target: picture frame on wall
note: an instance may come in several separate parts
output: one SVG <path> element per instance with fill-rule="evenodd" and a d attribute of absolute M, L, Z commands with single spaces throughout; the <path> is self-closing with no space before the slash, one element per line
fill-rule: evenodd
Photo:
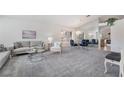
<path fill-rule="evenodd" d="M 22 33 L 22 39 L 36 39 L 36 31 L 30 30 L 23 30 Z"/>

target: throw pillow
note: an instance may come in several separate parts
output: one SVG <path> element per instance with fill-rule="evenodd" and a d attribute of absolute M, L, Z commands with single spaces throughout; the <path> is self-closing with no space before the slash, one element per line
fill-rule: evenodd
<path fill-rule="evenodd" d="M 23 47 L 22 46 L 21 42 L 16 42 L 15 44 L 14 42 L 14 47 L 15 49 L 19 48 Z"/>
<path fill-rule="evenodd" d="M 0 44 L 0 52 L 6 51 L 6 49 L 3 44 Z"/>

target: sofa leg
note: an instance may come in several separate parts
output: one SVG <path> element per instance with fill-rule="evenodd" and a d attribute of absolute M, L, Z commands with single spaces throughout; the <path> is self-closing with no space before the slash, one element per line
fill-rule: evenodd
<path fill-rule="evenodd" d="M 122 77 L 124 77 L 124 63 L 122 66 Z"/>
<path fill-rule="evenodd" d="M 119 72 L 119 77 L 122 77 L 120 70 Z"/>
<path fill-rule="evenodd" d="M 104 64 L 105 69 L 104 73 L 107 73 L 107 65 L 106 58 Z"/>
<path fill-rule="evenodd" d="M 9 57 L 11 60 L 12 56 L 12 55 L 10 55 Z"/>
<path fill-rule="evenodd" d="M 120 65 L 119 68 L 120 66 L 119 73 L 119 77 L 122 77 L 123 73 L 123 65 L 121 63 Z"/>

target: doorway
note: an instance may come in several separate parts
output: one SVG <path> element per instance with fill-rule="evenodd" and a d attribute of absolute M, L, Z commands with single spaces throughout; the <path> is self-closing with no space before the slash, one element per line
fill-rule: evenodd
<path fill-rule="evenodd" d="M 100 39 L 100 48 L 104 50 L 109 51 L 111 50 L 111 28 L 108 26 L 102 26 L 102 28 L 101 26 L 99 30 L 100 32 L 100 36 L 101 34 Z"/>

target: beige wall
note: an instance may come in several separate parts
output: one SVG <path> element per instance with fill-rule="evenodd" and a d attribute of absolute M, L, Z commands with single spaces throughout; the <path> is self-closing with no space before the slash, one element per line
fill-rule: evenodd
<path fill-rule="evenodd" d="M 13 42 L 25 40 L 30 40 L 28 39 L 22 39 L 22 31 L 25 30 L 35 30 L 37 33 L 37 38 L 35 39 L 30 39 L 32 40 L 39 40 L 46 41 L 48 37 L 52 37 L 50 36 L 54 37 L 55 40 L 60 38 L 60 35 L 59 34 L 61 30 L 61 27 L 57 25 L 52 24 L 42 23 L 34 21 L 29 21 L 17 19 L 18 18 L 14 19 L 5 17 L 6 18 L 0 18 L 0 43 L 2 43 L 6 45 L 6 46 L 10 46 L 14 43 Z"/>
<path fill-rule="evenodd" d="M 120 50 L 124 48 L 124 19 L 122 20 L 120 20 L 116 22 L 114 26 L 111 27 L 111 50 L 116 52 L 120 52 Z"/>

